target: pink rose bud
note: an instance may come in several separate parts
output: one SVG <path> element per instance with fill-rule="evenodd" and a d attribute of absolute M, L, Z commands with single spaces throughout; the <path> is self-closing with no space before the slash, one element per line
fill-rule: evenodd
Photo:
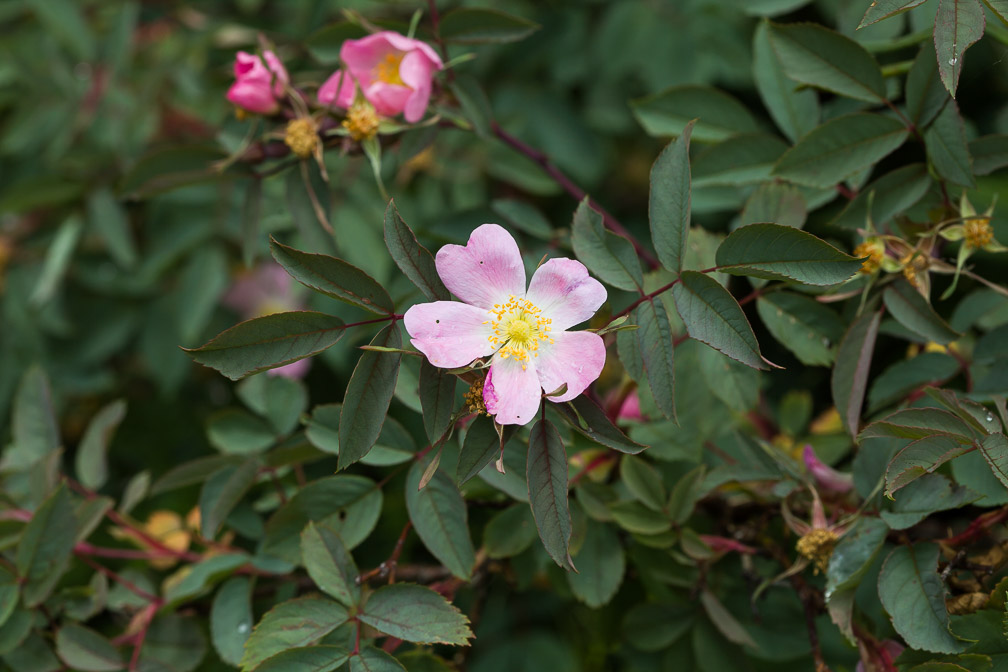
<path fill-rule="evenodd" d="M 850 491 L 853 486 L 853 480 L 851 474 L 844 474 L 833 469 L 821 461 L 810 444 L 805 444 L 803 452 L 804 463 L 810 474 L 815 478 L 817 485 L 823 489 L 839 493 Z"/>
<path fill-rule="evenodd" d="M 640 407 L 640 399 L 637 391 L 631 391 L 624 400 L 618 412 L 617 421 L 631 420 L 636 421 L 640 421 L 644 420 Z"/>
<path fill-rule="evenodd" d="M 355 83 L 365 99 L 372 104 L 379 115 L 390 117 L 402 113 L 407 122 L 414 123 L 422 118 L 430 98 L 434 73 L 443 69 L 443 63 L 435 51 L 427 44 L 391 31 L 383 31 L 360 39 L 344 41 L 339 55 L 346 67 L 346 71 L 336 71 L 318 90 L 318 100 L 321 105 L 349 109 L 355 97 Z"/>
<path fill-rule="evenodd" d="M 258 56 L 242 52 L 237 53 L 234 68 L 236 82 L 228 90 L 227 99 L 234 104 L 250 112 L 267 115 L 276 113 L 280 109 L 279 101 L 283 99 L 285 86 L 289 81 L 288 73 L 280 61 L 272 51 L 265 51 L 264 55 L 266 63 Z"/>

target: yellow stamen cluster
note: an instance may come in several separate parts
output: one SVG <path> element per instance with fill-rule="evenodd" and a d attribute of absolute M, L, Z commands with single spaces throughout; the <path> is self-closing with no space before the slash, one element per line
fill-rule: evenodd
<path fill-rule="evenodd" d="M 301 158 L 309 158 L 314 152 L 318 142 L 317 126 L 311 118 L 299 118 L 289 122 L 286 128 L 284 141 L 294 154 Z"/>
<path fill-rule="evenodd" d="M 240 107 L 235 107 L 234 114 L 235 112 L 235 118 L 239 121 L 243 121 L 247 119 L 250 115 L 247 111 Z"/>
<path fill-rule="evenodd" d="M 885 250 L 884 245 L 878 241 L 866 240 L 859 244 L 854 251 L 854 257 L 869 257 L 863 261 L 862 266 L 859 272 L 863 274 L 871 274 L 877 271 L 880 267 L 885 255 Z"/>
<path fill-rule="evenodd" d="M 347 129 L 352 139 L 358 142 L 373 137 L 379 128 L 379 118 L 373 106 L 365 101 L 359 101 L 352 104 L 347 113 L 346 119 L 342 123 L 343 127 Z"/>
<path fill-rule="evenodd" d="M 912 284 L 916 284 L 918 276 L 922 273 L 926 273 L 929 266 L 928 258 L 920 254 L 912 252 L 901 259 L 902 270 L 903 274 Z"/>
<path fill-rule="evenodd" d="M 374 66 L 373 74 L 375 79 L 389 84 L 398 85 L 405 85 L 400 75 L 400 66 L 405 53 L 389 53 Z"/>
<path fill-rule="evenodd" d="M 483 396 L 483 390 L 485 379 L 481 377 L 473 382 L 464 396 L 464 405 L 467 412 L 479 414 L 488 415 Z"/>
<path fill-rule="evenodd" d="M 526 299 L 511 295 L 504 304 L 496 304 L 489 312 L 492 318 L 483 324 L 490 324 L 493 332 L 487 339 L 495 346 L 500 346 L 498 352 L 502 359 L 511 358 L 521 362 L 523 370 L 527 369 L 527 363 L 530 357 L 537 357 L 540 342 L 554 343 L 550 335 L 552 319 L 542 317 L 542 310 Z"/>
<path fill-rule="evenodd" d="M 966 244 L 975 249 L 983 248 L 993 240 L 993 231 L 988 217 L 974 219 L 970 219 L 965 222 L 964 229 L 964 236 Z"/>
<path fill-rule="evenodd" d="M 796 550 L 803 556 L 814 562 L 816 574 L 827 571 L 830 558 L 838 541 L 838 537 L 835 532 L 824 528 L 810 530 L 811 531 L 799 539 L 796 545 Z"/>

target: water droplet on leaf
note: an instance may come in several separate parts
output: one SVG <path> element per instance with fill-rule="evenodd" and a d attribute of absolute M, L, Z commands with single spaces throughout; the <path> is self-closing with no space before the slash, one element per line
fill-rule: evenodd
<path fill-rule="evenodd" d="M 237 629 L 240 634 L 243 634 L 249 631 L 249 625 L 246 623 L 242 623 L 238 625 Z"/>
<path fill-rule="evenodd" d="M 988 413 L 986 417 L 986 421 L 989 422 L 993 422 L 994 420 L 994 416 L 990 413 Z"/>

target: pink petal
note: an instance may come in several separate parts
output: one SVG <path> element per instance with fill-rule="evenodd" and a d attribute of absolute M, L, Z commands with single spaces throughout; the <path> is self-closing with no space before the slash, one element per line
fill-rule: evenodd
<path fill-rule="evenodd" d="M 525 292 L 525 270 L 517 244 L 505 229 L 495 224 L 483 224 L 472 232 L 466 246 L 448 244 L 442 247 L 436 254 L 436 267 L 439 275 L 450 292 L 466 303 L 482 308 L 488 309 L 499 303 L 505 303 L 510 295 L 521 297 Z"/>
<path fill-rule="evenodd" d="M 405 55 L 400 66 L 400 76 L 404 83 L 413 90 L 406 103 L 403 110 L 404 116 L 407 122 L 414 123 L 422 118 L 429 102 L 433 70 L 433 64 L 422 54 L 418 50 Z"/>
<path fill-rule="evenodd" d="M 540 345 L 538 356 L 534 360 L 542 388 L 549 394 L 566 382 L 568 390 L 563 394 L 548 399 L 558 402 L 568 401 L 580 395 L 600 374 L 606 360 L 606 349 L 602 338 L 594 332 L 580 331 L 582 332 L 561 332 L 553 334 L 553 343 Z"/>
<path fill-rule="evenodd" d="M 273 114 L 280 108 L 273 95 L 268 82 L 264 82 L 248 79 L 236 81 L 227 92 L 227 99 L 237 106 L 254 113 L 263 114 Z"/>
<path fill-rule="evenodd" d="M 390 117 L 400 114 L 405 107 L 409 98 L 413 93 L 408 87 L 379 81 L 366 86 L 363 92 L 366 99 L 372 104 L 379 115 Z"/>
<path fill-rule="evenodd" d="M 488 339 L 491 333 L 488 321 L 490 316 L 487 311 L 467 304 L 449 301 L 438 301 L 414 305 L 405 313 L 404 324 L 414 346 L 427 357 L 431 364 L 443 368 L 453 368 L 467 365 L 475 359 L 492 354 L 495 348 Z"/>
<path fill-rule="evenodd" d="M 524 370 L 522 363 L 512 358 L 503 359 L 495 355 L 484 384 L 483 397 L 487 410 L 493 416 L 498 424 L 511 424 L 526 425 L 534 419 L 538 411 L 542 393 L 534 362 L 526 362 Z"/>
<path fill-rule="evenodd" d="M 405 50 L 398 49 L 385 37 L 389 34 L 398 35 L 389 31 L 384 31 L 354 40 L 346 40 L 341 47 L 340 58 L 354 75 L 359 77 L 364 71 L 368 72 L 389 53 L 397 54 Z"/>
<path fill-rule="evenodd" d="M 853 479 L 852 475 L 839 472 L 833 469 L 818 458 L 811 444 L 805 444 L 803 451 L 803 460 L 810 474 L 815 478 L 817 485 L 824 489 L 840 493 L 849 491 L 853 486 Z"/>
<path fill-rule="evenodd" d="M 341 71 L 337 70 L 320 87 L 317 94 L 318 101 L 321 105 L 328 106 L 334 105 L 343 108 L 349 108 L 353 101 L 355 93 L 353 78 Z"/>
<path fill-rule="evenodd" d="M 236 55 L 234 67 L 234 74 L 237 79 L 253 78 L 264 79 L 269 79 L 269 73 L 259 56 L 240 51 Z"/>
<path fill-rule="evenodd" d="M 439 70 L 443 68 L 443 64 L 440 57 L 434 49 L 427 44 L 421 41 L 406 37 L 392 31 L 384 31 L 373 35 L 372 37 L 382 37 L 393 48 L 399 51 L 406 52 L 411 52 L 415 51 L 420 53 L 429 60 L 434 67 Z"/>
<path fill-rule="evenodd" d="M 547 261 L 537 269 L 532 278 L 526 298 L 542 310 L 544 316 L 552 319 L 552 326 L 555 331 L 562 331 L 591 318 L 607 298 L 607 292 L 600 282 L 590 277 L 584 265 L 578 261 L 567 258 L 555 258 Z"/>
<path fill-rule="evenodd" d="M 311 358 L 307 358 L 298 360 L 286 365 L 268 370 L 266 375 L 284 377 L 294 379 L 301 379 L 307 374 L 311 367 Z"/>
<path fill-rule="evenodd" d="M 264 52 L 264 58 L 269 69 L 276 78 L 279 83 L 285 84 L 289 83 L 289 77 L 285 67 L 278 57 L 271 51 L 268 50 Z M 281 93 L 283 89 L 281 86 Z"/>
<path fill-rule="evenodd" d="M 629 420 L 638 421 L 644 420 L 640 407 L 640 399 L 637 391 L 631 391 L 624 400 L 617 414 L 617 421 Z"/>

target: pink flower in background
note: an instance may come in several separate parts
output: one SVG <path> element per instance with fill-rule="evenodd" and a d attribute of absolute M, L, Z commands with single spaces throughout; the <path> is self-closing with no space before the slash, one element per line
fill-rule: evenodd
<path fill-rule="evenodd" d="M 443 63 L 435 51 L 427 44 L 391 31 L 383 31 L 360 39 L 344 41 L 339 55 L 346 69 L 335 72 L 318 90 L 319 104 L 350 108 L 355 96 L 355 82 L 366 100 L 372 104 L 379 115 L 391 117 L 402 113 L 407 122 L 414 123 L 421 119 L 427 107 L 431 93 L 433 74 L 443 68 Z"/>
<path fill-rule="evenodd" d="M 222 300 L 223 304 L 237 312 L 246 320 L 281 312 L 300 310 L 306 306 L 302 298 L 295 290 L 300 286 L 295 284 L 290 276 L 279 264 L 268 262 L 240 275 L 225 294 Z M 311 366 L 311 360 L 306 358 L 267 371 L 268 375 L 275 375 L 293 378 L 304 378 Z"/>
<path fill-rule="evenodd" d="M 811 444 L 805 444 L 803 451 L 803 460 L 808 471 L 815 479 L 818 486 L 823 489 L 839 493 L 850 491 L 853 486 L 853 479 L 851 475 L 838 472 L 820 460 L 816 454 Z"/>
<path fill-rule="evenodd" d="M 243 52 L 237 52 L 234 68 L 236 82 L 228 90 L 227 99 L 237 106 L 254 113 L 263 114 L 274 114 L 280 109 L 279 102 L 283 98 L 285 85 L 289 82 L 288 73 L 280 61 L 272 51 L 264 51 L 266 65 L 259 56 Z"/>
<path fill-rule="evenodd" d="M 436 254 L 436 268 L 446 287 L 463 302 L 440 301 L 415 305 L 405 313 L 404 323 L 413 344 L 433 365 L 443 368 L 463 367 L 480 357 L 493 356 L 483 388 L 483 398 L 487 411 L 500 424 L 527 424 L 535 418 L 544 389 L 548 394 L 567 384 L 566 392 L 549 399 L 560 402 L 576 398 L 599 376 L 607 356 L 602 338 L 594 332 L 566 330 L 592 317 L 607 298 L 606 290 L 580 262 L 566 258 L 549 259 L 536 270 L 526 292 L 524 267 L 517 244 L 508 232 L 496 224 L 484 224 L 473 231 L 466 246 L 446 245 Z"/>

